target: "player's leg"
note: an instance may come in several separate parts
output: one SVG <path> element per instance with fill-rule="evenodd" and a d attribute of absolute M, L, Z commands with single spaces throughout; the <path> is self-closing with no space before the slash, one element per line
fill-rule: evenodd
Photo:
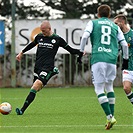
<path fill-rule="evenodd" d="M 128 81 L 124 81 L 123 84 L 123 88 L 125 92 L 127 97 L 130 101 L 133 105 L 133 93 L 131 89 L 131 87 L 132 83 Z"/>
<path fill-rule="evenodd" d="M 106 83 L 105 86 L 106 94 L 107 92 L 107 97 L 109 102 L 111 113 L 114 117 L 114 113 L 115 101 L 115 96 L 113 88 L 113 84 L 111 81 L 110 83 Z"/>
<path fill-rule="evenodd" d="M 116 78 L 116 65 L 112 64 L 107 64 L 107 70 L 106 77 L 105 90 L 107 94 L 107 97 L 109 101 L 111 111 L 112 115 L 114 115 L 114 111 L 115 101 L 115 95 L 113 87 L 113 83 L 115 78 Z"/>
<path fill-rule="evenodd" d="M 116 119 L 114 117 L 115 103 L 115 95 L 113 87 L 113 83 L 115 78 L 116 78 L 116 65 L 112 64 L 107 64 L 107 69 L 106 78 L 105 89 L 109 103 L 110 111 L 111 109 L 112 118 L 109 122 L 107 119 L 106 129 L 108 129 L 112 128 L 112 126 L 116 123 Z"/>
<path fill-rule="evenodd" d="M 105 127 L 107 129 L 109 129 L 113 127 L 113 126 L 116 122 L 116 120 L 114 116 L 115 104 L 115 94 L 113 88 L 113 84 L 111 81 L 110 83 L 106 83 L 105 87 L 106 89 L 105 88 L 107 95 L 107 97 L 109 102 L 109 106 L 111 111 L 112 117 L 112 119 L 108 121 L 108 119 L 106 124 Z"/>
<path fill-rule="evenodd" d="M 36 92 L 40 90 L 43 86 L 43 85 L 42 81 L 41 81 L 37 79 L 33 84 L 33 86 L 31 88 L 30 92 L 27 97 L 21 109 L 17 108 L 16 107 L 16 111 L 17 115 L 22 115 L 24 112 L 33 101 L 34 100 L 36 96 Z"/>
<path fill-rule="evenodd" d="M 39 74 L 37 73 L 41 73 L 39 71 L 35 69 L 34 71 L 34 75 L 33 84 L 27 97 L 26 98 L 26 99 L 21 109 L 17 108 L 16 107 L 16 111 L 17 115 L 22 115 L 29 105 L 32 103 L 36 96 L 36 94 L 41 88 L 42 90 L 43 85 L 47 84 L 47 82 L 45 78 L 42 82 L 41 79 L 41 78 Z"/>
<path fill-rule="evenodd" d="M 133 82 L 133 78 L 132 74 L 133 76 L 133 71 L 123 70 L 123 88 L 125 92 L 127 97 L 133 105 L 133 93 L 131 87 Z"/>
<path fill-rule="evenodd" d="M 132 78 L 133 72 L 133 71 L 123 70 L 123 88 L 127 97 L 133 105 L 133 93 L 131 88 L 132 86 L 133 76 Z"/>
<path fill-rule="evenodd" d="M 31 88 L 30 92 L 27 97 L 24 103 L 22 108 L 21 109 L 17 108 L 16 107 L 16 112 L 18 115 L 22 115 L 27 108 L 33 101 L 35 99 L 36 93 L 37 92 L 42 89 L 43 86 L 45 86 L 51 77 L 56 74 L 59 73 L 58 68 L 54 67 L 55 68 L 51 71 L 47 72 L 41 71 L 41 73 L 40 71 L 38 76 L 38 73 L 37 75 L 38 71 L 34 70 L 37 72 L 35 73 L 34 74 L 34 78 L 33 82 L 34 82 L 32 87 Z"/>
<path fill-rule="evenodd" d="M 106 77 L 105 79 L 106 74 L 106 70 L 107 68 L 106 63 L 98 62 L 100 63 L 93 64 L 91 68 L 92 72 L 92 79 L 95 89 L 96 94 L 98 98 L 98 100 L 103 110 L 104 111 L 107 118 L 109 121 L 112 117 L 112 116 L 110 108 L 108 99 L 104 91 L 105 87 L 105 85 Z"/>
<path fill-rule="evenodd" d="M 104 111 L 107 118 L 109 121 L 112 117 L 112 116 L 110 108 L 108 99 L 104 91 L 105 84 L 103 83 L 96 83 L 94 84 L 95 88 L 95 91 L 98 98 L 98 100 L 103 110 Z"/>

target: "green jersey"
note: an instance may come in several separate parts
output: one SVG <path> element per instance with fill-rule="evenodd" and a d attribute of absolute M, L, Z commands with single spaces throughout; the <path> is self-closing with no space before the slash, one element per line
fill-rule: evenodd
<path fill-rule="evenodd" d="M 124 36 L 128 44 L 129 48 L 129 59 L 128 66 L 128 70 L 133 71 L 133 31 L 131 28 L 130 31 L 126 33 L 124 33 Z"/>
<path fill-rule="evenodd" d="M 90 36 L 90 38 L 92 46 L 92 53 L 91 64 L 93 64 L 97 62 L 104 62 L 114 64 L 116 64 L 118 55 L 118 41 L 117 37 L 118 33 L 118 26 L 108 19 L 106 18 L 99 18 L 101 19 L 93 20 L 92 19 L 93 25 L 93 30 Z"/>
<path fill-rule="evenodd" d="M 80 45 L 80 51 L 82 51 L 83 53 L 86 44 L 87 42 L 87 40 L 90 36 L 90 39 L 92 47 L 91 61 L 91 65 L 92 65 L 98 62 L 104 62 L 114 64 L 116 64 L 118 55 L 119 43 L 121 44 L 123 52 L 123 57 L 124 59 L 128 59 L 128 46 L 126 41 L 125 40 L 123 33 L 119 27 L 113 22 L 107 18 L 103 17 L 95 20 L 91 20 L 88 22 L 82 37 Z"/>

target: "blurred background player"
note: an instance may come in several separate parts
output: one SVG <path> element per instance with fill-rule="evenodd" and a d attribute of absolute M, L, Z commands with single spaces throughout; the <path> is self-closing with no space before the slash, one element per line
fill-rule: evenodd
<path fill-rule="evenodd" d="M 57 52 L 59 47 L 61 47 L 65 49 L 72 54 L 76 54 L 80 56 L 82 56 L 83 52 L 80 52 L 79 50 L 71 48 L 64 39 L 52 32 L 50 23 L 48 22 L 50 21 L 45 21 L 41 24 L 40 28 L 42 32 L 35 37 L 35 40 L 25 47 L 16 57 L 17 60 L 20 61 L 22 57 L 23 53 L 24 53 L 29 50 L 36 46 L 37 46 L 36 58 L 34 70 L 34 77 L 33 84 L 31 88 L 30 92 L 25 101 L 21 109 L 17 108 L 16 107 L 16 111 L 17 115 L 22 115 L 27 108 L 33 101 L 36 95 L 36 93 L 44 87 L 52 76 L 59 73 L 58 68 L 57 69 L 54 65 L 54 62 L 55 56 Z"/>
<path fill-rule="evenodd" d="M 88 38 L 90 37 L 91 42 L 92 46 L 91 61 L 91 65 L 92 79 L 95 89 L 96 94 L 98 98 L 98 100 L 106 115 L 107 119 L 106 126 L 105 124 L 105 129 L 110 129 L 116 122 L 116 118 L 115 120 L 114 116 L 115 96 L 113 87 L 113 83 L 116 76 L 116 65 L 118 54 L 118 41 L 119 41 L 123 49 L 123 57 L 125 60 L 128 59 L 128 46 L 126 42 L 123 34 L 120 28 L 114 23 L 108 19 L 110 17 L 111 13 L 111 8 L 107 5 L 102 5 L 97 8 L 98 13 L 98 19 L 89 21 L 86 27 L 81 40 L 80 49 L 83 53 Z"/>
<path fill-rule="evenodd" d="M 133 79 L 133 30 L 129 27 L 126 16 L 124 14 L 121 14 L 117 15 L 114 19 L 114 23 L 115 23 L 120 27 L 124 34 L 124 35 L 129 47 L 129 55 L 128 68 L 126 69 L 122 68 L 123 70 L 123 88 L 126 94 L 128 99 L 129 99 L 132 104 L 133 104 L 133 93 L 131 87 L 132 89 Z"/>

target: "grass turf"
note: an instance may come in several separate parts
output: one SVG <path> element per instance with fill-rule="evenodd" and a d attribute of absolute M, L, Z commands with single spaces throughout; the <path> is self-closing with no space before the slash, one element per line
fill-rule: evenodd
<path fill-rule="evenodd" d="M 21 107 L 26 97 L 29 92 L 29 89 L 23 88 L 16 89 L 12 88 L 7 88 L 9 89 L 4 88 L 0 89 L 1 95 L 1 103 L 7 101 L 12 105 L 12 112 L 8 115 L 4 115 L 0 114 L 0 133 L 38 133 L 105 133 L 109 131 L 104 129 L 104 127 L 106 120 L 105 114 L 104 114 L 102 109 L 97 100 L 96 94 L 95 93 L 93 87 L 76 87 L 74 88 L 44 88 L 39 92 L 38 92 L 36 97 L 33 103 L 29 107 L 24 114 L 25 115 L 20 116 L 16 115 L 15 110 L 16 107 Z M 115 88 L 116 101 L 115 112 L 115 116 L 117 120 L 117 123 L 109 132 L 113 133 L 133 133 L 133 107 L 126 97 L 122 88 Z"/>

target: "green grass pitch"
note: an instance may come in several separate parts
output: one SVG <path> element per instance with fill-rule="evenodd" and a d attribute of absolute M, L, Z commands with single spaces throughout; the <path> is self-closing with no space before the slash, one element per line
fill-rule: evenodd
<path fill-rule="evenodd" d="M 117 122 L 111 130 L 107 131 L 104 126 L 106 121 L 106 118 L 100 105 L 99 104 L 93 87 L 73 87 L 68 88 L 44 88 L 39 92 L 38 92 L 36 97 L 33 103 L 29 107 L 24 114 L 25 115 L 20 116 L 16 115 L 15 110 L 16 107 L 21 107 L 26 97 L 29 92 L 29 89 L 23 88 L 0 88 L 0 103 L 7 101 L 12 105 L 12 112 L 8 115 L 4 115 L 0 114 L 0 133 L 108 133 L 106 132 L 115 133 L 133 133 L 133 107 L 126 97 L 122 88 L 114 87 L 116 98 L 115 115 Z"/>

